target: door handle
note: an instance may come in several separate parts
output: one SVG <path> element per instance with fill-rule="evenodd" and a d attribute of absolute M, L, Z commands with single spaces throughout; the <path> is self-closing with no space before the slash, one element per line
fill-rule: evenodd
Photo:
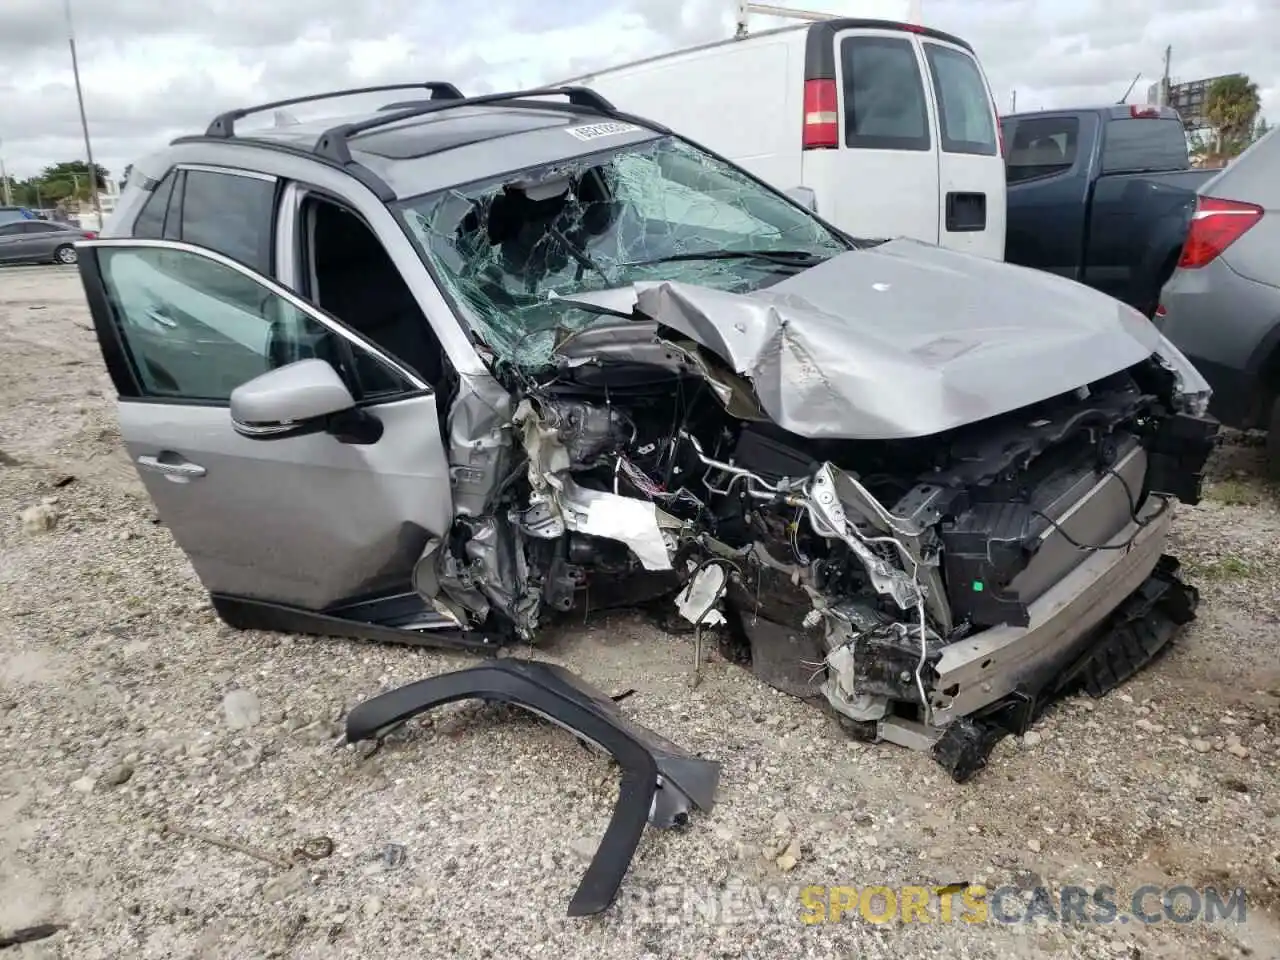
<path fill-rule="evenodd" d="M 156 308 L 151 308 L 146 311 L 146 316 L 153 321 L 161 325 L 171 328 L 176 328 L 178 324 Z"/>
<path fill-rule="evenodd" d="M 138 457 L 137 462 L 140 468 L 159 473 L 169 480 L 174 482 L 185 483 L 205 476 L 206 471 L 203 466 L 181 459 L 162 459 L 163 454 L 159 457 L 146 455 Z"/>
<path fill-rule="evenodd" d="M 987 198 L 985 193 L 973 192 L 947 192 L 945 203 L 945 224 L 947 232 L 974 232 L 986 230 L 987 222 Z"/>

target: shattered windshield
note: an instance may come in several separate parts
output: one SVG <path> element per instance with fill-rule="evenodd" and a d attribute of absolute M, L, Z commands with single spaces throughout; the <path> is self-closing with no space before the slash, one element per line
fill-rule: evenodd
<path fill-rule="evenodd" d="M 498 360 L 531 369 L 549 364 L 558 340 L 602 318 L 557 299 L 644 281 L 681 281 L 730 292 L 747 292 L 775 283 L 791 273 L 849 249 L 850 245 L 809 214 L 727 164 L 671 136 L 410 200 L 400 206 L 406 223 L 464 321 Z"/>

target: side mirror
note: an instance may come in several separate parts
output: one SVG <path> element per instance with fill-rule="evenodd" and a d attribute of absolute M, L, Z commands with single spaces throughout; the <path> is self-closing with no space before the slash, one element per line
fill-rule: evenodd
<path fill-rule="evenodd" d="M 817 212 L 816 192 L 811 188 L 802 186 L 795 186 L 784 191 L 785 195 L 795 202 L 811 212 Z"/>
<path fill-rule="evenodd" d="M 342 442 L 364 444 L 376 442 L 382 434 L 382 422 L 367 412 L 357 409 L 353 397 L 336 370 L 326 362 L 318 359 L 305 359 L 268 371 L 236 388 L 230 396 L 230 414 L 235 432 L 252 439 L 275 439 L 319 432 L 331 433 Z"/>

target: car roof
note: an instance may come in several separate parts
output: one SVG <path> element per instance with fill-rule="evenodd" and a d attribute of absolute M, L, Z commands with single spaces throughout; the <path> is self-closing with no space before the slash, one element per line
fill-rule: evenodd
<path fill-rule="evenodd" d="M 1179 120 L 1180 116 L 1174 108 L 1157 106 L 1152 104 L 1108 104 L 1054 108 L 1005 114 L 1001 116 L 1000 120 L 1012 120 L 1036 118 L 1043 116 L 1054 116 L 1089 113 L 1105 115 L 1109 119 L 1125 119 L 1132 118 L 1134 108 L 1147 115 L 1143 118 L 1150 118 L 1151 113 L 1155 113 L 1157 118 Z"/>
<path fill-rule="evenodd" d="M 570 160 L 604 150 L 650 140 L 669 132 L 659 125 L 617 112 L 597 94 L 601 107 L 528 99 L 528 95 L 547 91 L 528 91 L 511 95 L 483 95 L 504 98 L 495 102 L 473 103 L 462 97 L 455 101 L 427 99 L 393 101 L 377 110 L 251 129 L 233 130 L 232 136 L 212 136 L 218 117 L 204 136 L 179 138 L 174 144 L 194 141 L 285 150 L 293 154 L 310 155 L 319 162 L 342 165 L 367 183 L 372 176 L 386 202 L 505 175 L 526 168 Z M 345 128 L 379 122 L 373 129 L 346 132 Z"/>

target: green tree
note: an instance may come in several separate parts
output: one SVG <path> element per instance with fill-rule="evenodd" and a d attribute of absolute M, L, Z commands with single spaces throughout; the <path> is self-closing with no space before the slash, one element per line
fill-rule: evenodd
<path fill-rule="evenodd" d="M 1254 130 L 1253 138 L 1254 142 L 1261 139 L 1271 130 L 1265 117 L 1260 117 Z"/>
<path fill-rule="evenodd" d="M 1257 84 L 1250 81 L 1247 75 L 1235 74 L 1217 79 L 1210 87 L 1207 97 L 1205 115 L 1215 132 L 1219 150 L 1228 153 L 1235 153 L 1251 139 L 1261 103 Z"/>
<path fill-rule="evenodd" d="M 53 201 L 71 198 L 78 200 L 87 200 L 91 194 L 87 164 L 83 161 L 76 160 L 57 163 L 45 167 L 40 176 L 42 195 Z M 99 190 L 105 189 L 109 171 L 95 162 L 97 186 Z"/>
<path fill-rule="evenodd" d="M 1203 134 L 1199 131 L 1194 131 L 1188 134 L 1188 144 L 1190 156 L 1194 159 L 1202 159 L 1209 154 L 1211 145 L 1207 142 Z"/>
<path fill-rule="evenodd" d="M 15 180 L 11 177 L 11 182 L 14 201 L 18 205 L 36 208 L 43 205 L 44 195 L 39 179 L 34 178 L 23 180 Z"/>
<path fill-rule="evenodd" d="M 42 199 L 46 204 L 70 198 L 76 193 L 77 181 L 70 179 L 44 179 L 39 181 L 39 189 Z M 87 189 L 87 182 L 79 184 L 81 196 Z"/>

